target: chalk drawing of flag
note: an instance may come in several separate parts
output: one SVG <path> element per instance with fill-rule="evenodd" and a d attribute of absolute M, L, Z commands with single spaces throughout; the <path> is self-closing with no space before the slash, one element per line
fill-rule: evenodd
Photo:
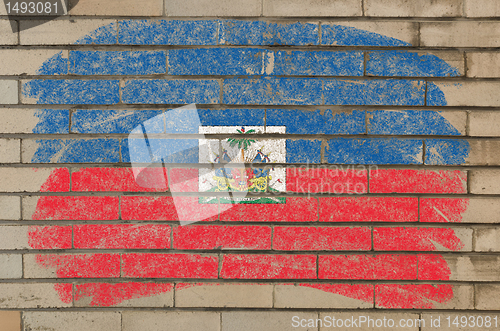
<path fill-rule="evenodd" d="M 452 306 L 457 292 L 468 290 L 445 281 L 454 280 L 443 251 L 459 251 L 467 247 L 461 241 L 466 231 L 448 228 L 440 223 L 458 222 L 470 211 L 468 199 L 448 197 L 452 194 L 466 194 L 467 173 L 438 166 L 465 164 L 470 148 L 458 123 L 459 112 L 423 109 L 447 105 L 444 93 L 425 77 L 459 76 L 459 70 L 432 54 L 421 55 L 404 49 L 410 43 L 346 25 L 322 24 L 321 45 L 349 46 L 341 50 L 274 49 L 270 46 L 307 46 L 320 44 L 318 24 L 228 20 L 130 21 L 107 25 L 79 40 L 77 44 L 147 45 L 152 49 L 136 51 L 76 50 L 50 58 L 39 71 L 41 75 L 76 74 L 75 79 L 32 79 L 23 82 L 23 97 L 30 103 L 44 105 L 70 105 L 72 109 L 50 108 L 31 111 L 36 120 L 31 131 L 44 137 L 23 142 L 23 159 L 47 166 L 34 169 L 41 193 L 23 198 L 23 214 L 29 219 L 40 222 L 26 230 L 33 253 L 25 256 L 25 278 L 64 278 L 55 288 L 64 304 L 80 306 L 140 306 L 142 297 L 156 297 L 156 306 L 169 306 L 175 288 L 178 306 L 189 306 L 199 292 L 211 296 L 215 305 L 222 293 L 231 297 L 236 308 L 243 288 L 254 287 L 255 297 L 266 297 L 269 286 L 274 288 L 274 307 L 315 308 L 319 307 L 444 308 Z M 226 158 L 260 163 L 253 170 L 235 167 L 212 169 Z M 141 126 L 148 139 L 146 147 L 130 141 L 129 134 Z M 196 104 L 199 124 L 193 127 L 188 110 L 177 109 L 185 104 Z M 222 201 L 221 193 L 247 191 L 246 199 Z M 132 163 L 142 163 L 150 166 L 139 183 Z M 180 226 L 179 209 L 189 211 L 190 220 L 198 223 Z M 170 112 L 177 112 L 176 121 L 168 121 Z M 200 133 L 209 148 L 200 148 Z M 389 45 L 399 50 L 382 50 Z"/>

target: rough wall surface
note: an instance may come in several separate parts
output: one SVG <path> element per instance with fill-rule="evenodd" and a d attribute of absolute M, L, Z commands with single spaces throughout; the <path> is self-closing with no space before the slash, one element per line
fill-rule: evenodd
<path fill-rule="evenodd" d="M 4 6 L 0 11 L 0 331 L 37 330 L 71 331 L 208 330 L 328 330 L 335 327 L 361 330 L 500 329 L 500 126 L 500 52 L 500 6 L 496 0 L 232 0 L 80 0 L 67 15 L 43 24 L 35 17 L 18 16 L 13 22 L 20 32 L 13 32 Z M 234 160 L 240 156 L 255 169 L 230 168 L 230 174 L 209 170 L 226 156 Z M 227 199 L 227 178 L 233 190 L 251 188 L 248 200 Z M 194 127 L 189 109 L 171 110 L 194 103 L 199 122 Z M 147 149 L 141 149 L 141 130 L 147 133 Z M 149 164 L 148 170 L 141 185 L 136 176 Z M 182 226 L 183 217 L 197 223 Z"/>

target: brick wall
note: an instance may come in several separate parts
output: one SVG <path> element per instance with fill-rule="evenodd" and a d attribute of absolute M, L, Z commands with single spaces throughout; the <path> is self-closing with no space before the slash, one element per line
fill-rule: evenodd
<path fill-rule="evenodd" d="M 431 330 L 431 320 L 439 317 L 442 327 L 457 317 L 473 316 L 461 330 L 474 330 L 473 322 L 500 323 L 500 231 L 500 169 L 499 89 L 500 3 L 494 0 L 356 0 L 165 0 L 80 0 L 68 15 L 39 25 L 36 17 L 15 17 L 20 32 L 13 33 L 4 7 L 0 6 L 0 323 L 0 331 L 71 330 L 329 330 L 313 321 L 327 317 L 408 320 L 423 319 L 426 324 L 394 327 L 400 330 Z M 208 196 L 197 176 L 208 168 L 203 166 L 201 150 L 174 156 L 165 168 L 161 156 L 171 145 L 198 146 L 200 130 L 190 131 L 189 122 L 168 122 L 169 110 L 195 102 L 201 126 L 209 139 L 225 146 L 228 138 L 240 138 L 235 128 L 254 128 L 253 137 L 276 165 L 275 180 L 258 194 L 259 203 L 235 205 L 228 209 L 220 195 Z M 164 142 L 152 154 L 140 154 L 129 135 L 140 123 L 147 123 L 151 143 Z M 151 178 L 166 173 L 167 181 L 138 185 L 130 163 L 152 163 Z M 179 205 L 187 211 L 195 224 L 180 227 Z M 294 315 L 306 323 L 294 328 Z M 372 330 L 367 324 L 353 329 Z"/>

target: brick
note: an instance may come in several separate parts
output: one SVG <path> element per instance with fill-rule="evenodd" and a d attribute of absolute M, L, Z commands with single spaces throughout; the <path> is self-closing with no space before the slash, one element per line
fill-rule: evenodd
<path fill-rule="evenodd" d="M 482 78 L 495 78 L 500 77 L 500 53 L 494 52 L 466 52 L 467 64 L 467 77 Z"/>
<path fill-rule="evenodd" d="M 464 81 L 460 82 L 433 82 L 434 87 L 429 87 L 428 91 L 427 104 L 429 106 L 463 106 L 486 107 L 491 107 L 500 106 L 500 97 L 495 93 L 500 87 L 500 83 L 493 81 L 483 81 L 469 82 Z"/>
<path fill-rule="evenodd" d="M 272 21 L 270 22 L 264 21 L 223 20 L 220 24 L 218 42 L 221 45 L 255 45 L 259 46 L 270 45 L 294 45 L 298 46 L 315 45 L 319 45 L 319 26 L 318 22 L 298 21 Z"/>
<path fill-rule="evenodd" d="M 69 110 L 43 109 L 31 109 L 5 108 L 0 110 L 0 116 L 3 120 L 0 124 L 0 132 L 5 133 L 41 133 L 45 134 L 62 133 L 69 133 Z"/>
<path fill-rule="evenodd" d="M 469 115 L 469 136 L 487 136 L 496 137 L 500 136 L 500 128 L 496 124 L 500 119 L 500 114 L 494 111 L 472 111 Z"/>
<path fill-rule="evenodd" d="M 393 76 L 412 77 L 450 77 L 463 76 L 465 72 L 464 53 L 456 52 L 417 52 L 395 51 L 374 51 L 368 53 L 368 59 L 366 69 L 367 75 L 372 76 L 395 77 Z"/>
<path fill-rule="evenodd" d="M 465 228 L 431 228 L 395 227 L 393 228 L 374 228 L 373 233 L 374 250 L 397 251 L 472 251 L 472 238 L 473 230 Z"/>
<path fill-rule="evenodd" d="M 279 250 L 290 251 L 299 250 L 316 251 L 314 250 L 325 251 L 354 250 L 371 250 L 371 232 L 369 228 L 365 227 L 347 228 L 349 227 L 302 227 L 274 227 L 273 240 L 273 250 Z"/>
<path fill-rule="evenodd" d="M 323 103 L 321 91 L 323 82 L 319 79 L 289 78 L 271 78 L 267 77 L 262 79 L 243 79 L 237 78 L 224 80 L 223 87 L 223 103 L 234 105 L 322 105 Z"/>
<path fill-rule="evenodd" d="M 67 168 L 12 168 L 2 167 L 0 170 L 0 178 L 2 178 L 2 186 L 0 190 L 2 192 L 69 192 L 69 172 Z"/>
<path fill-rule="evenodd" d="M 19 102 L 18 93 L 18 81 L 14 80 L 0 80 L 0 104 L 16 104 Z"/>
<path fill-rule="evenodd" d="M 190 254 L 124 254 L 122 257 L 122 277 L 133 278 L 204 278 L 209 279 L 217 278 L 218 272 L 218 260 L 217 256 L 210 255 Z"/>
<path fill-rule="evenodd" d="M 17 196 L 0 196 L 0 220 L 19 220 L 21 217 L 21 198 Z"/>
<path fill-rule="evenodd" d="M 199 197 L 151 197 L 141 196 L 139 197 L 121 197 L 121 217 L 125 220 L 167 220 L 171 221 L 178 220 L 203 221 L 216 220 L 218 213 L 218 204 L 205 204 L 199 203 Z"/>
<path fill-rule="evenodd" d="M 118 43 L 129 45 L 217 45 L 217 37 L 219 24 L 219 20 L 126 20 L 119 22 Z"/>
<path fill-rule="evenodd" d="M 416 222 L 418 219 L 418 202 L 416 198 L 373 197 L 369 198 L 364 197 L 352 198 L 336 197 L 338 198 L 320 198 L 319 216 L 320 222 Z"/>
<path fill-rule="evenodd" d="M 358 194 L 367 193 L 368 187 L 366 170 L 354 170 L 354 168 L 347 170 L 340 170 L 337 168 L 324 168 L 314 168 L 310 169 L 304 168 L 289 168 L 286 172 L 287 177 L 286 182 L 288 192 L 310 193 L 324 193 L 328 192 L 338 194 Z"/>
<path fill-rule="evenodd" d="M 130 0 L 113 0 L 104 2 L 97 0 L 83 0 L 79 1 L 75 0 L 70 0 L 69 4 L 72 8 L 69 14 L 73 16 L 120 16 L 162 16 L 163 12 L 163 0 L 147 0 L 140 3 L 140 6 L 136 1 Z"/>
<path fill-rule="evenodd" d="M 269 64 L 264 67 L 264 61 L 270 61 L 266 58 L 274 54 L 261 49 L 225 48 L 213 48 L 209 49 L 181 49 L 168 51 L 168 73 L 171 75 L 254 75 L 267 73 L 272 74 L 271 68 L 268 68 Z"/>
<path fill-rule="evenodd" d="M 322 141 L 318 139 L 318 140 L 292 139 L 286 139 L 286 152 L 287 150 L 286 161 L 288 163 L 321 163 L 321 149 Z"/>
<path fill-rule="evenodd" d="M 45 308 L 55 308 L 72 307 L 72 302 L 62 302 L 56 289 L 59 284 L 49 283 L 2 283 L 0 286 L 0 308 L 14 309 Z"/>
<path fill-rule="evenodd" d="M 68 51 L 50 50 L 26 50 L 2 49 L 0 54 L 5 64 L 0 70 L 0 75 L 60 75 L 68 73 Z"/>
<path fill-rule="evenodd" d="M 390 1 L 392 0 L 367 0 L 364 5 L 366 16 L 400 17 L 458 17 L 462 16 L 463 0 L 447 0 L 436 2 L 432 0 L 418 0 L 409 2 L 404 0 Z"/>
<path fill-rule="evenodd" d="M 220 277 L 226 279 L 316 279 L 316 256 L 312 255 L 255 255 L 224 255 L 222 262 L 222 268 L 220 272 Z"/>
<path fill-rule="evenodd" d="M 438 258 L 446 261 L 448 271 L 443 273 L 440 279 L 431 279 L 436 278 L 433 270 L 428 269 L 432 268 L 430 264 L 436 256 L 431 255 L 425 256 L 419 257 L 419 279 L 438 280 L 472 281 L 499 281 L 500 277 L 498 273 L 498 269 L 500 266 L 500 258 L 493 255 L 475 255 L 471 256 L 459 255 L 444 255 Z M 423 272 L 426 268 L 430 272 Z"/>
<path fill-rule="evenodd" d="M 471 1 L 469 0 L 465 2 L 465 16 L 470 17 L 496 17 L 500 16 L 500 4 L 493 0 L 479 0 Z"/>
<path fill-rule="evenodd" d="M 425 81 L 392 79 L 388 80 L 366 80 L 328 79 L 324 81 L 323 96 L 325 105 L 402 105 L 413 106 L 424 105 L 425 100 Z M 388 91 L 381 95 L 380 90 Z"/>
<path fill-rule="evenodd" d="M 311 0 L 303 1 L 295 0 L 291 1 L 287 0 L 263 0 L 263 16 L 293 16 L 304 17 L 311 16 L 315 17 L 322 16 L 362 16 L 361 3 L 359 0 L 344 0 L 332 2 L 317 0 Z"/>
<path fill-rule="evenodd" d="M 470 176 L 470 193 L 475 194 L 500 194 L 500 171 L 496 170 L 489 169 L 487 170 L 477 170 L 471 171 Z"/>
<path fill-rule="evenodd" d="M 75 297 L 74 299 L 76 307 L 160 307 L 173 307 L 173 289 L 174 285 L 170 283 L 149 283 L 129 282 L 127 283 L 118 283 L 114 284 L 104 283 L 87 283 L 75 285 Z"/>
<path fill-rule="evenodd" d="M 32 311 L 23 313 L 23 323 L 26 330 L 42 330 L 65 331 L 75 331 L 85 329 L 96 331 L 121 331 L 121 316 L 120 312 L 40 312 Z"/>
<path fill-rule="evenodd" d="M 72 230 L 71 226 L 62 227 L 58 226 L 48 226 L 44 227 L 38 226 L 0 226 L 0 249 L 9 250 L 34 249 L 68 249 L 72 248 Z"/>
<path fill-rule="evenodd" d="M 119 215 L 119 197 L 81 196 L 43 196 L 41 197 L 29 196 L 23 198 L 23 218 L 26 220 L 117 220 Z"/>
<path fill-rule="evenodd" d="M 20 144 L 21 140 L 19 139 L 0 139 L 0 150 L 2 150 L 2 154 L 0 156 L 0 163 L 19 163 L 20 161 L 20 151 L 21 147 Z"/>
<path fill-rule="evenodd" d="M 221 213 L 220 217 L 221 221 L 233 221 L 256 222 L 312 222 L 317 220 L 317 200 L 314 198 L 288 198 L 287 196 L 285 204 L 236 204 L 231 208 Z"/>
<path fill-rule="evenodd" d="M 467 311 L 467 312 L 456 314 L 458 313 L 444 313 L 440 314 L 432 313 L 422 313 L 422 319 L 426 321 L 426 325 L 422 325 L 421 331 L 426 331 L 435 330 L 436 327 L 447 328 L 447 327 L 454 328 L 459 324 L 459 330 L 468 331 L 474 331 L 478 329 L 477 323 L 484 326 L 489 319 L 490 326 L 494 328 L 496 323 L 498 327 L 498 317 L 496 322 L 493 315 L 488 313 L 482 314 L 478 314 L 474 311 Z M 467 323 L 464 322 L 467 317 Z M 432 318 L 432 324 L 430 323 Z M 466 325 L 465 327 L 462 325 Z"/>
<path fill-rule="evenodd" d="M 277 126 L 281 125 L 286 126 L 286 134 L 363 134 L 366 132 L 365 121 L 365 112 L 358 110 L 348 111 L 324 110 L 301 110 L 279 109 L 267 109 L 266 114 L 266 125 L 271 126 Z"/>
<path fill-rule="evenodd" d="M 376 308 L 413 309 L 473 309 L 474 291 L 472 285 L 431 284 L 397 285 L 399 284 L 381 284 L 375 286 L 375 298 Z"/>
<path fill-rule="evenodd" d="M 236 1 L 220 0 L 190 0 L 186 1 L 177 0 L 173 1 L 165 1 L 165 8 L 167 16 L 223 16 L 235 17 L 240 16 L 244 17 L 261 16 L 261 4 L 262 0 L 253 0 L 249 1 L 241 0 Z"/>
<path fill-rule="evenodd" d="M 245 331 L 285 331 L 297 330 L 297 326 L 293 327 L 293 319 L 296 315 L 300 316 L 296 325 L 300 325 L 300 319 L 313 320 L 315 321 L 318 317 L 318 314 L 314 312 L 298 312 L 273 311 L 269 312 L 259 311 L 234 311 L 232 312 L 222 312 L 222 331 L 230 331 L 234 330 Z M 307 322 L 305 322 L 306 327 L 300 329 L 302 330 L 309 331 L 316 331 L 318 327 L 307 327 Z"/>
<path fill-rule="evenodd" d="M 170 225 L 75 225 L 73 237 L 74 247 L 78 249 L 166 249 L 170 248 Z"/>
<path fill-rule="evenodd" d="M 319 331 L 326 331 L 334 327 L 338 327 L 340 328 L 344 325 L 349 326 L 349 330 L 358 331 L 373 331 L 379 329 L 377 326 L 383 327 L 384 330 L 389 331 L 415 331 L 420 330 L 418 322 L 420 318 L 420 314 L 411 313 L 407 312 L 403 313 L 377 312 L 370 311 L 370 313 L 362 312 L 344 312 L 335 311 L 331 312 L 322 312 L 318 315 L 323 322 L 323 327 L 320 326 Z M 400 326 L 400 320 L 403 320 L 402 324 Z M 394 325 L 394 327 L 390 327 L 389 325 Z"/>
<path fill-rule="evenodd" d="M 163 331 L 167 326 L 169 331 L 199 330 L 214 331 L 220 331 L 220 313 L 216 312 L 210 312 L 198 311 L 194 312 L 184 311 L 180 312 L 168 311 L 158 311 L 154 312 L 148 311 L 132 311 L 128 310 L 123 312 L 122 331 L 136 331 L 138 330 Z"/>
<path fill-rule="evenodd" d="M 474 152 L 470 150 L 478 144 L 474 141 L 451 139 L 424 139 L 425 147 L 425 164 L 430 165 L 453 165 L 468 164 L 471 162 L 479 162 L 481 155 L 481 149 L 479 148 Z"/>
<path fill-rule="evenodd" d="M 476 228 L 474 234 L 475 248 L 474 250 L 478 252 L 500 252 L 500 229 L 494 228 L 480 228 Z"/>
<path fill-rule="evenodd" d="M 204 249 L 230 249 L 247 250 L 251 249 L 258 250 L 267 250 L 271 249 L 271 235 L 272 231 L 270 227 L 258 226 L 217 226 L 211 225 L 207 226 L 199 225 L 191 226 L 179 226 L 174 228 L 173 237 L 174 243 L 173 245 L 175 249 L 193 249 L 197 250 Z"/>
<path fill-rule="evenodd" d="M 112 20 L 96 19 L 85 19 L 81 20 L 54 20 L 42 23 L 38 21 L 20 21 L 20 45 L 61 45 L 77 43 L 78 44 L 116 44 L 117 36 L 117 26 L 116 21 Z M 35 26 L 30 28 L 33 24 Z"/>
<path fill-rule="evenodd" d="M 500 310 L 500 285 L 490 284 L 475 284 L 476 293 L 475 300 L 475 308 L 479 310 Z"/>
<path fill-rule="evenodd" d="M 468 199 L 458 198 L 455 199 L 451 198 L 420 198 L 420 222 L 452 222 L 475 223 L 499 223 L 500 207 L 500 200 L 495 198 L 472 198 Z"/>
<path fill-rule="evenodd" d="M 122 90 L 122 102 L 132 104 L 186 104 L 190 103 L 203 104 L 215 104 L 219 103 L 220 86 L 217 80 L 129 80 L 124 83 Z"/>
<path fill-rule="evenodd" d="M 470 150 L 469 154 L 467 158 L 464 163 L 466 165 L 500 165 L 500 157 L 496 151 L 500 151 L 500 142 L 493 140 L 467 140 Z"/>
<path fill-rule="evenodd" d="M 165 189 L 145 188 L 137 184 L 134 177 L 133 169 L 129 168 L 80 168 L 82 169 L 72 171 L 71 178 L 72 191 L 93 192 L 140 192 L 165 191 Z M 151 175 L 151 180 L 154 180 L 155 176 L 159 176 L 164 177 L 164 172 L 163 168 L 149 168 L 147 173 Z"/>
<path fill-rule="evenodd" d="M 498 47 L 500 44 L 500 24 L 496 22 L 487 22 L 459 21 L 455 22 L 422 22 L 420 25 L 420 40 L 421 46 L 432 47 Z"/>
<path fill-rule="evenodd" d="M 150 119 L 162 114 L 162 111 L 158 110 L 95 110 L 82 109 L 78 110 L 73 110 L 71 117 L 71 133 L 118 133 L 129 134 L 134 128 Z M 155 133 L 164 133 L 164 127 L 159 128 L 158 126 L 148 126 L 148 132 Z"/>
<path fill-rule="evenodd" d="M 22 157 L 23 163 L 118 163 L 120 160 L 120 154 L 119 153 L 120 147 L 118 139 L 40 139 L 36 140 L 30 139 L 24 139 L 22 142 Z M 59 153 L 64 149 L 65 153 Z"/>
<path fill-rule="evenodd" d="M 276 284 L 274 296 L 274 308 L 341 308 L 354 309 L 373 308 L 373 285 L 328 284 Z"/>
<path fill-rule="evenodd" d="M 11 279 L 22 278 L 22 254 L 0 254 L 0 264 L 2 267 L 0 270 L 0 279 Z"/>
<path fill-rule="evenodd" d="M 5 331 L 21 331 L 21 312 L 17 311 L 0 311 L 0 325 L 2 325 L 2 330 Z"/>
<path fill-rule="evenodd" d="M 413 22 L 408 22 L 400 21 L 396 22 L 388 21 L 342 21 L 338 22 L 321 22 L 322 45 L 353 46 L 418 46 L 418 25 Z"/>
<path fill-rule="evenodd" d="M 18 44 L 18 33 L 16 32 L 12 32 L 11 22 L 8 20 L 4 19 L 0 20 L 0 45 L 14 45 Z M 17 24 L 15 21 L 14 24 L 15 28 L 17 28 Z"/>
<path fill-rule="evenodd" d="M 28 254 L 24 256 L 24 277 L 27 278 L 118 278 L 120 275 L 120 256 L 116 254 Z"/>
<path fill-rule="evenodd" d="M 177 163 L 199 163 L 199 140 L 195 139 L 166 139 L 162 138 L 156 139 L 149 139 L 147 140 L 152 148 L 148 149 L 143 148 L 145 141 L 142 137 L 138 138 L 121 139 L 121 161 L 127 163 L 133 163 L 140 167 L 144 167 L 149 166 L 150 163 L 162 164 Z"/>
<path fill-rule="evenodd" d="M 166 51 L 71 51 L 69 55 L 70 67 L 70 74 L 83 75 L 143 75 L 166 74 Z"/>
<path fill-rule="evenodd" d="M 319 256 L 318 265 L 318 279 L 357 279 L 366 280 L 383 279 L 406 280 L 417 279 L 417 257 L 409 255 L 395 255 L 381 254 L 379 255 L 327 255 Z"/>
<path fill-rule="evenodd" d="M 228 283 L 224 284 L 220 283 L 198 283 L 194 284 L 184 283 L 177 283 L 176 288 L 175 297 L 176 307 L 233 307 L 256 308 L 273 308 L 273 285 L 269 284 L 240 284 Z"/>
<path fill-rule="evenodd" d="M 376 110 L 367 112 L 367 134 L 386 135 L 453 135 L 453 136 L 466 134 L 467 113 L 459 111 L 443 111 L 409 110 L 399 110 L 395 111 L 389 110 Z"/>
<path fill-rule="evenodd" d="M 325 157 L 330 164 L 423 164 L 423 145 L 422 141 L 417 139 L 377 138 L 360 139 L 340 138 L 337 138 L 326 141 Z"/>
<path fill-rule="evenodd" d="M 381 169 L 370 171 L 370 193 L 420 193 L 449 194 L 467 194 L 467 171 L 437 170 Z"/>
<path fill-rule="evenodd" d="M 96 104 L 100 105 L 105 104 L 116 104 L 120 101 L 119 80 L 59 80 L 41 79 L 39 80 L 26 80 L 22 81 L 22 93 L 21 102 L 25 104 Z"/>

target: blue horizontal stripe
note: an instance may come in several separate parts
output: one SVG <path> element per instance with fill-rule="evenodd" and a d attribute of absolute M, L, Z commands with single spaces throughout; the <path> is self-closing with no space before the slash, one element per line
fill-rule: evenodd
<path fill-rule="evenodd" d="M 447 102 L 444 94 L 441 89 L 431 82 L 427 82 L 427 92 L 426 105 L 431 106 L 446 106 Z M 461 85 L 458 83 L 448 83 L 451 85 Z"/>
<path fill-rule="evenodd" d="M 64 75 L 68 74 L 68 59 L 64 57 L 61 51 L 44 62 L 37 72 L 40 75 Z"/>
<path fill-rule="evenodd" d="M 119 44 L 138 45 L 217 45 L 218 20 L 126 20 L 119 22 Z"/>
<path fill-rule="evenodd" d="M 366 130 L 365 127 L 365 111 L 358 110 L 350 111 L 314 110 L 316 111 L 302 110 L 274 109 L 267 110 L 266 124 L 269 126 L 286 126 L 286 134 L 364 134 Z"/>
<path fill-rule="evenodd" d="M 460 71 L 456 68 L 452 67 L 447 63 L 435 55 L 429 54 L 421 55 L 416 52 L 388 51 L 379 51 L 375 52 L 369 52 L 366 71 L 367 75 L 391 77 L 392 76 L 415 77 L 453 77 L 460 76 Z"/>
<path fill-rule="evenodd" d="M 69 133 L 69 110 L 49 109 L 40 109 L 35 111 L 35 116 L 39 118 L 38 124 L 32 129 L 33 133 L 42 134 L 60 134 Z"/>
<path fill-rule="evenodd" d="M 199 163 L 199 140 L 195 139 L 149 139 L 147 142 L 143 139 L 125 139 L 121 141 L 122 162 L 143 163 Z"/>
<path fill-rule="evenodd" d="M 385 135 L 462 135 L 459 131 L 442 116 L 440 112 L 436 111 L 405 110 L 391 111 L 377 110 L 368 112 L 368 122 L 367 124 L 368 134 Z"/>
<path fill-rule="evenodd" d="M 36 98 L 38 104 L 115 104 L 119 102 L 119 80 L 29 80 L 22 86 L 22 92 L 25 97 Z"/>
<path fill-rule="evenodd" d="M 328 146 L 325 150 L 325 156 L 329 164 L 423 164 L 422 160 L 423 144 L 421 140 L 407 139 L 385 139 L 381 138 L 363 139 L 356 139 L 336 138 L 328 141 Z"/>
<path fill-rule="evenodd" d="M 135 104 L 189 104 L 193 103 L 200 104 L 214 104 L 219 103 L 220 86 L 218 81 L 214 80 L 158 80 L 127 80 L 122 90 L 122 99 L 124 103 Z"/>
<path fill-rule="evenodd" d="M 119 141 L 116 139 L 43 139 L 35 141 L 40 145 L 31 160 L 32 163 L 114 163 L 119 162 Z"/>
<path fill-rule="evenodd" d="M 166 51 L 71 51 L 69 57 L 71 65 L 71 73 L 81 75 L 138 75 L 159 74 L 166 73 Z"/>

